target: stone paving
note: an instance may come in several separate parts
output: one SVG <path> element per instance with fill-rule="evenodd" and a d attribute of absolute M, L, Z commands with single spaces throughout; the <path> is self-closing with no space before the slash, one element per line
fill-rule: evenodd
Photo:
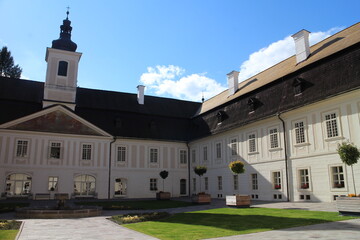
<path fill-rule="evenodd" d="M 25 219 L 22 229 L 17 240 L 105 240 L 132 239 L 136 240 L 157 239 L 152 237 L 120 226 L 106 219 L 111 215 L 124 214 L 132 212 L 147 212 L 138 210 L 139 211 L 103 211 L 103 216 L 87 218 L 73 219 Z M 354 219 L 345 221 L 321 224 L 256 233 L 219 238 L 213 239 L 230 240 L 239 239 L 243 240 L 276 239 L 319 239 L 333 239 L 360 240 L 360 219 Z M 337 211 L 335 203 L 283 202 L 269 202 L 257 201 L 252 203 L 252 207 L 282 208 L 287 209 L 298 209 L 324 211 Z M 213 199 L 211 205 L 201 205 L 178 208 L 158 210 L 156 211 L 167 211 L 171 213 L 176 213 L 203 210 L 222 207 L 226 207 L 224 200 Z M 0 219 L 15 219 L 14 213 L 8 213 L 6 214 L 0 214 Z"/>

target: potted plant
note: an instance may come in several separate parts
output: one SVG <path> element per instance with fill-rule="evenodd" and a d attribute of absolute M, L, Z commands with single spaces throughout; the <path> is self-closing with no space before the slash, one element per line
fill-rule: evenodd
<path fill-rule="evenodd" d="M 199 204 L 208 204 L 211 202 L 211 198 L 210 194 L 206 194 L 205 192 L 201 192 L 201 176 L 205 174 L 207 171 L 207 167 L 205 166 L 196 166 L 195 168 L 194 166 L 194 171 L 200 178 L 200 191 L 197 195 L 193 196 L 192 201 Z"/>
<path fill-rule="evenodd" d="M 159 173 L 160 176 L 163 180 L 163 191 L 157 192 L 156 195 L 157 200 L 169 200 L 170 198 L 170 192 L 165 192 L 164 189 L 164 182 L 165 180 L 168 176 L 169 172 L 165 170 L 164 170 Z"/>
<path fill-rule="evenodd" d="M 227 206 L 246 207 L 250 207 L 250 197 L 249 195 L 245 195 L 235 194 L 231 196 L 231 195 L 226 196 L 226 204 Z M 235 174 L 241 174 L 245 172 L 244 163 L 239 160 L 235 161 L 232 161 L 229 165 L 229 169 Z"/>
<path fill-rule="evenodd" d="M 354 190 L 354 194 L 349 194 L 348 197 L 338 197 L 336 200 L 338 211 L 343 214 L 349 213 L 356 214 L 360 214 L 360 195 L 357 195 L 354 177 L 353 165 L 357 163 L 359 158 L 360 158 L 360 151 L 355 145 L 348 142 L 344 142 L 338 146 L 337 151 L 339 155 L 342 162 L 351 167 Z M 345 187 L 342 185 L 338 187 Z M 334 186 L 337 187 L 339 186 Z"/>

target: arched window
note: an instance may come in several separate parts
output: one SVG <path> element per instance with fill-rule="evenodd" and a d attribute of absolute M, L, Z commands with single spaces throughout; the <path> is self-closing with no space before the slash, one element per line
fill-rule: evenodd
<path fill-rule="evenodd" d="M 68 66 L 68 62 L 64 61 L 60 61 L 58 67 L 58 76 L 67 76 Z"/>
<path fill-rule="evenodd" d="M 96 190 L 96 178 L 90 175 L 80 175 L 74 178 L 74 195 L 82 195 L 80 196 L 89 195 L 94 195 L 96 194 L 95 190 Z"/>
<path fill-rule="evenodd" d="M 115 190 L 114 195 L 115 197 L 119 197 L 127 195 L 127 179 L 122 178 L 118 178 L 116 179 L 115 180 L 115 187 L 114 192 Z"/>
<path fill-rule="evenodd" d="M 186 179 L 181 179 L 180 182 L 180 195 L 185 195 L 186 193 Z"/>
<path fill-rule="evenodd" d="M 29 194 L 31 190 L 31 186 L 32 178 L 30 175 L 19 173 L 15 173 L 7 176 L 6 181 L 6 195 L 10 196 L 23 195 L 27 195 Z"/>

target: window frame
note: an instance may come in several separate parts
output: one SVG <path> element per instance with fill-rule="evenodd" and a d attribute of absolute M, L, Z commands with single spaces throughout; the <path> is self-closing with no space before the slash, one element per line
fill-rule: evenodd
<path fill-rule="evenodd" d="M 218 184 L 218 191 L 222 191 L 223 189 L 223 181 L 221 180 L 223 180 L 222 177 L 223 176 L 217 176 Z"/>
<path fill-rule="evenodd" d="M 208 191 L 209 187 L 209 183 L 208 179 L 209 181 L 208 177 L 204 177 L 204 190 L 207 191 Z"/>
<path fill-rule="evenodd" d="M 231 138 L 230 141 L 229 146 L 230 144 L 229 148 L 230 146 L 230 153 L 231 157 L 235 157 L 238 156 L 238 139 L 236 138 Z"/>
<path fill-rule="evenodd" d="M 215 156 L 217 160 L 218 158 L 218 160 L 222 158 L 222 143 L 220 142 L 216 142 L 215 145 Z"/>
<path fill-rule="evenodd" d="M 150 178 L 149 181 L 150 186 L 149 184 L 149 190 L 152 191 L 158 191 L 158 179 L 156 178 Z"/>
<path fill-rule="evenodd" d="M 55 141 L 51 140 L 50 142 L 49 140 L 49 149 L 48 158 L 51 159 L 58 160 L 63 159 L 63 142 L 61 141 Z M 59 154 L 58 152 L 59 156 L 58 157 L 54 157 L 53 152 L 52 154 L 54 148 L 59 148 Z M 53 146 L 53 144 L 59 144 L 59 146 Z"/>
<path fill-rule="evenodd" d="M 196 163 L 196 149 L 192 149 L 191 152 L 192 156 L 191 154 L 192 162 L 192 163 Z"/>
<path fill-rule="evenodd" d="M 15 145 L 16 143 L 15 153 L 15 157 L 18 158 L 27 158 L 29 157 L 30 145 L 30 140 L 28 139 L 16 139 Z M 21 145 L 18 143 L 22 142 L 25 143 L 26 141 L 26 147 L 25 145 Z"/>
<path fill-rule="evenodd" d="M 300 191 L 310 191 L 312 190 L 311 185 L 311 179 L 310 168 L 308 167 L 302 167 L 297 169 L 298 189 Z M 303 174 L 302 171 L 307 171 L 307 174 Z"/>
<path fill-rule="evenodd" d="M 48 179 L 48 191 L 58 191 L 58 189 L 59 177 L 57 176 L 49 176 Z M 53 188 L 53 190 L 50 189 Z"/>
<path fill-rule="evenodd" d="M 344 164 L 334 164 L 329 166 L 330 184 L 331 184 L 330 186 L 332 191 L 336 191 L 339 192 L 343 191 L 347 191 L 347 183 L 346 179 L 347 179 L 346 173 L 346 169 Z M 340 167 L 342 168 L 342 172 L 340 174 L 342 174 L 343 178 L 344 179 L 340 179 L 340 183 L 335 183 L 334 175 L 335 175 L 333 171 L 334 168 L 338 168 Z M 337 187 L 336 184 L 337 184 L 341 185 L 341 181 L 343 182 L 342 187 Z M 337 173 L 338 176 L 339 173 Z"/>
<path fill-rule="evenodd" d="M 203 146 L 202 150 L 203 148 L 203 162 L 208 162 L 208 146 L 206 145 L 207 146 Z"/>
<path fill-rule="evenodd" d="M 126 163 L 127 161 L 127 146 L 125 145 L 117 145 L 116 148 L 116 162 L 119 163 Z"/>
<path fill-rule="evenodd" d="M 69 63 L 68 61 L 60 60 L 58 61 L 57 70 L 57 76 L 63 77 L 67 77 L 68 75 L 69 67 Z M 64 64 L 66 65 L 61 65 Z"/>
<path fill-rule="evenodd" d="M 279 149 L 280 147 L 280 142 L 279 127 L 272 127 L 268 129 L 269 149 L 272 150 Z"/>
<path fill-rule="evenodd" d="M 239 176 L 240 175 L 237 174 L 233 175 L 233 190 L 235 191 L 239 190 L 239 186 L 238 179 L 239 181 Z"/>
<path fill-rule="evenodd" d="M 83 161 L 89 161 L 93 160 L 93 144 L 91 143 L 81 143 L 81 155 L 80 159 Z"/>
<path fill-rule="evenodd" d="M 258 153 L 257 140 L 257 132 L 251 132 L 247 134 L 247 146 L 248 154 L 256 154 Z"/>
<path fill-rule="evenodd" d="M 258 178 L 258 174 L 256 173 L 252 173 L 250 174 L 251 178 L 251 189 L 252 191 L 256 191 L 259 190 Z M 255 175 L 255 179 L 254 177 Z"/>
<path fill-rule="evenodd" d="M 150 147 L 149 150 L 149 163 L 152 164 L 158 164 L 159 162 L 159 148 L 154 147 Z"/>
<path fill-rule="evenodd" d="M 276 171 L 271 171 L 271 178 L 272 186 L 273 190 L 282 191 L 283 189 L 282 173 L 281 170 L 274 170 Z M 279 176 L 276 176 L 277 175 Z"/>
<path fill-rule="evenodd" d="M 179 161 L 180 165 L 186 165 L 188 163 L 187 158 L 187 150 L 185 149 L 180 149 L 179 152 Z"/>
<path fill-rule="evenodd" d="M 324 138 L 325 141 L 333 141 L 343 139 L 342 134 L 340 115 L 339 112 L 341 112 L 337 109 L 335 109 L 330 111 L 324 112 L 322 114 L 322 122 Z M 329 130 L 331 133 L 331 135 L 335 133 L 333 133 L 334 129 L 334 120 L 335 122 L 335 127 L 337 134 L 338 135 L 329 136 Z M 327 116 L 333 117 L 330 115 L 335 115 L 335 117 L 328 119 L 327 120 Z M 329 128 L 330 126 L 330 130 Z"/>

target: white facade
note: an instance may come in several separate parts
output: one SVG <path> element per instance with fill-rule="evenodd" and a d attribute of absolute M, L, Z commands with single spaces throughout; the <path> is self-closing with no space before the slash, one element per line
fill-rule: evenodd
<path fill-rule="evenodd" d="M 224 198 L 225 196 L 238 193 L 251 195 L 253 199 L 264 200 L 277 200 L 284 201 L 288 198 L 292 201 L 304 201 L 304 200 L 329 202 L 334 200 L 334 196 L 346 195 L 354 192 L 353 178 L 351 168 L 343 164 L 336 151 L 338 144 L 344 141 L 348 141 L 360 146 L 360 91 L 355 91 L 285 113 L 280 116 L 285 122 L 286 147 L 282 122 L 277 116 L 220 134 L 195 141 L 190 143 L 191 161 L 191 166 L 204 165 L 208 167 L 208 171 L 201 179 L 202 184 L 201 189 L 205 190 L 205 182 L 204 178 L 208 178 L 208 192 L 214 197 Z M 246 172 L 238 176 L 238 190 L 234 190 L 234 182 L 233 175 L 227 165 L 233 160 L 240 160 L 245 162 Z M 337 133 L 334 137 L 328 137 L 328 128 L 326 124 L 326 115 L 336 114 L 335 121 Z M 333 167 L 341 167 L 343 171 L 344 182 L 343 186 L 335 187 L 333 172 Z M 360 165 L 356 163 L 353 167 L 357 193 L 360 192 Z M 198 192 L 200 188 L 198 176 L 191 172 L 191 180 L 196 179 L 196 190 L 193 189 L 193 181 L 191 184 L 193 193 Z M 303 125 L 303 134 L 296 135 L 301 121 Z M 257 174 L 257 190 L 253 183 L 253 174 Z M 274 178 L 274 174 L 280 174 L 280 184 Z M 207 160 L 204 161 L 204 148 L 207 148 Z M 222 190 L 219 190 L 219 176 L 222 181 Z M 285 146 L 287 151 L 287 172 L 285 158 Z M 236 155 L 232 147 L 236 141 Z M 289 194 L 287 190 L 287 181 L 289 186 Z M 218 153 L 220 143 L 220 158 Z M 281 185 L 278 190 L 275 185 Z"/>

